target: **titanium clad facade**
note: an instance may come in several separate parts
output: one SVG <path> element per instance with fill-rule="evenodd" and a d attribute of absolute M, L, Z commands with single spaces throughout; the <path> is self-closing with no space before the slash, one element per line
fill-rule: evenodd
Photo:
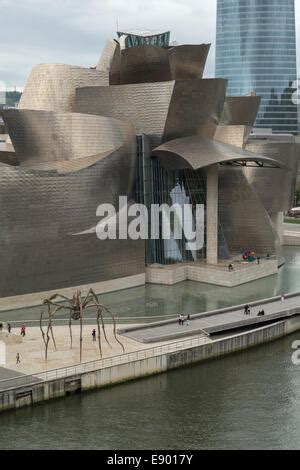
<path fill-rule="evenodd" d="M 90 87 L 78 89 L 76 93 L 75 111 L 80 113 L 93 114 L 107 116 L 122 120 L 129 120 L 134 126 L 137 133 L 143 133 L 149 136 L 151 149 L 155 148 L 163 142 L 180 137 L 192 135 L 201 135 L 205 137 L 213 137 L 222 114 L 226 91 L 227 80 L 217 79 L 210 79 L 202 80 L 184 80 L 103 87 Z"/>
<path fill-rule="evenodd" d="M 50 111 L 69 112 L 73 112 L 75 94 L 76 88 L 89 85 L 94 86 L 105 85 L 109 85 L 109 76 L 107 71 L 102 71 L 86 68 L 62 64 L 42 64 L 34 67 L 29 77 L 23 92 L 18 109 L 45 110 Z"/>
<path fill-rule="evenodd" d="M 256 96 L 226 98 L 227 79 L 201 79 L 210 45 L 195 45 L 169 46 L 169 33 L 122 33 L 119 39 L 108 42 L 97 67 L 89 69 L 65 65 L 41 65 L 34 68 L 26 86 L 18 109 L 4 111 L 3 116 L 15 150 L 15 166 L 3 155 L 0 176 L 0 252 L 1 258 L 0 297 L 91 284 L 145 273 L 145 262 L 165 264 L 205 260 L 209 221 L 205 219 L 200 228 L 202 242 L 191 250 L 187 239 L 177 240 L 174 235 L 164 240 L 160 223 L 158 236 L 146 241 L 119 239 L 118 222 L 114 239 L 100 241 L 96 233 L 97 224 L 107 227 L 107 216 L 96 215 L 100 203 L 113 204 L 116 214 L 109 215 L 111 221 L 119 214 L 119 196 L 127 196 L 129 205 L 136 201 L 150 208 L 151 204 L 192 204 L 188 222 L 195 226 L 196 204 L 206 205 L 207 168 L 214 164 L 219 170 L 219 213 L 218 248 L 219 258 L 229 258 L 249 248 L 262 255 L 267 253 L 276 255 L 280 265 L 283 260 L 277 236 L 267 212 L 262 173 L 285 181 L 282 199 L 289 198 L 289 168 L 284 168 L 283 152 L 249 152 L 244 145 L 254 122 L 260 99 Z M 277 201 L 271 197 L 272 208 Z M 6 142 L 5 151 L 11 150 Z"/>
<path fill-rule="evenodd" d="M 240 254 L 247 250 L 255 250 L 257 253 L 275 255 L 278 261 L 279 266 L 284 263 L 284 258 L 282 249 L 277 234 L 273 228 L 269 215 L 263 206 L 259 198 L 247 180 L 244 173 L 243 168 L 233 167 L 226 168 L 222 166 L 219 171 L 219 219 L 230 253 Z M 279 169 L 272 169 L 273 173 Z M 263 171 L 266 169 L 259 169 Z"/>
<path fill-rule="evenodd" d="M 238 96 L 247 94 L 253 90 L 261 99 L 261 104 L 255 126 L 261 128 L 271 128 L 274 133 L 290 133 L 297 134 L 298 128 L 297 105 L 292 103 L 292 83 L 297 79 L 296 56 L 295 9 L 294 0 L 217 0 L 217 7 L 216 70 L 216 77 L 229 78 L 227 96 Z"/>
<path fill-rule="evenodd" d="M 261 172 L 254 168 L 248 168 L 244 169 L 246 177 L 265 207 L 268 213 L 275 213 L 287 211 L 293 206 L 294 195 L 298 170 L 299 150 L 299 144 L 295 144 L 295 138 L 292 136 L 283 136 L 276 138 L 272 136 L 261 138 L 257 137 L 251 137 L 245 147 L 252 152 L 258 152 L 285 164 L 287 168 L 274 172 L 267 169 Z"/>
<path fill-rule="evenodd" d="M 101 202 L 117 203 L 118 194 L 124 194 L 127 188 L 127 182 L 125 176 L 128 172 L 123 166 L 125 158 L 121 151 L 116 153 L 88 168 L 67 174 L 59 174 L 54 171 L 41 171 L 16 168 L 1 164 L 0 181 L 0 201 L 1 219 L 0 248 L 2 263 L 0 282 L 0 295 L 4 297 L 14 295 L 80 285 L 109 280 L 142 273 L 145 269 L 144 262 L 144 242 L 127 240 L 99 240 L 96 235 L 95 228 L 100 219 L 96 214 L 96 209 Z"/>

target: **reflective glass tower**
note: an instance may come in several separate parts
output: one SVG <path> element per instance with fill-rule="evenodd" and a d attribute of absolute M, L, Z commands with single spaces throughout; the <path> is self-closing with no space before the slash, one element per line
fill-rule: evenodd
<path fill-rule="evenodd" d="M 297 133 L 298 129 L 297 107 L 292 101 L 292 83 L 297 79 L 296 54 L 295 9 L 294 0 L 217 0 L 216 72 L 216 77 L 229 78 L 228 91 L 228 96 L 238 96 L 248 94 L 254 90 L 261 98 L 261 105 L 255 126 L 262 128 L 272 128 L 274 133 Z"/>

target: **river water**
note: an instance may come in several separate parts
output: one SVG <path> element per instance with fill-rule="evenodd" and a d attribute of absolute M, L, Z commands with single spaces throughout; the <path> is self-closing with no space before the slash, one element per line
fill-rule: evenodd
<path fill-rule="evenodd" d="M 201 364 L 133 382 L 80 395 L 76 395 L 32 407 L 0 414 L 0 449 L 300 449 L 300 367 L 292 364 L 292 342 L 300 338 L 300 332 L 293 335 L 253 349 Z M 300 291 L 300 249 L 288 248 L 286 252 L 287 264 L 278 276 L 244 286 L 234 291 L 210 286 L 206 286 L 207 291 L 197 284 L 183 283 L 177 291 L 177 299 L 170 298 L 171 308 L 164 304 L 163 312 L 173 313 L 174 304 L 180 307 L 189 305 L 191 309 L 222 306 L 232 303 L 242 303 L 259 297 L 264 298 L 283 292 Z M 150 300 L 145 299 L 139 311 L 147 314 L 146 302 L 164 300 L 162 287 Z M 178 290 L 183 292 L 181 301 Z M 194 300 L 189 300 L 191 294 Z"/>

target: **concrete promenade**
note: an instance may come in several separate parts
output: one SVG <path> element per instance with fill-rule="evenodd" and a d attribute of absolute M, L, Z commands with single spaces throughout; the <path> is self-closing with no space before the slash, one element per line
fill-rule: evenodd
<path fill-rule="evenodd" d="M 267 322 L 286 318 L 293 315 L 300 314 L 300 294 L 288 294 L 282 302 L 280 297 L 260 301 L 250 304 L 250 315 L 244 315 L 244 305 L 201 314 L 192 315 L 189 325 L 186 323 L 182 326 L 179 325 L 178 320 L 172 320 L 164 321 L 142 326 L 130 327 L 119 330 L 119 333 L 127 337 L 143 343 L 148 343 L 187 337 L 186 336 L 211 334 L 238 328 L 253 326 Z M 262 308 L 265 312 L 265 316 L 259 318 L 257 315 Z M 186 312 L 181 313 L 186 317 Z"/>
<path fill-rule="evenodd" d="M 285 223 L 284 226 L 284 245 L 287 246 L 300 246 L 300 224 Z"/>
<path fill-rule="evenodd" d="M 89 361 L 78 364 L 78 340 L 79 329 L 78 324 L 74 329 L 74 348 L 70 350 L 66 326 L 55 327 L 58 351 L 50 350 L 49 361 L 45 364 L 43 346 L 38 328 L 30 328 L 22 344 L 11 342 L 7 345 L 7 355 L 8 361 L 5 368 L 0 368 L 0 411 L 26 406 L 75 393 L 129 381 L 210 359 L 215 358 L 272 341 L 296 331 L 300 330 L 300 293 L 287 295 L 283 303 L 279 297 L 255 302 L 250 305 L 252 313 L 249 317 L 244 315 L 243 306 L 238 306 L 201 314 L 193 315 L 189 325 L 179 326 L 177 320 L 169 320 L 149 325 L 119 328 L 122 334 L 119 338 L 125 346 L 126 352 L 122 353 L 118 344 L 113 345 L 112 326 L 107 326 L 112 348 L 107 345 L 103 348 L 104 358 L 100 359 L 96 344 L 90 340 L 91 327 L 86 325 L 84 329 L 84 360 Z M 21 364 L 15 365 L 15 355 L 18 350 L 21 356 Z M 257 317 L 257 313 L 262 307 L 265 311 L 265 317 Z M 152 342 L 151 346 L 144 346 L 141 342 Z M 216 337 L 211 333 L 224 331 Z"/>

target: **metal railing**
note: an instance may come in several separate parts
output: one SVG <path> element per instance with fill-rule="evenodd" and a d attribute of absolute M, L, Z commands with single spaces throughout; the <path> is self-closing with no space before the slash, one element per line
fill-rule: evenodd
<path fill-rule="evenodd" d="M 159 346 L 144 349 L 132 352 L 100 359 L 62 368 L 54 369 L 34 374 L 18 376 L 0 380 L 0 392 L 6 390 L 34 384 L 41 382 L 59 379 L 95 371 L 123 364 L 129 363 L 162 355 L 170 352 L 174 352 L 198 346 L 204 343 L 207 336 L 204 334 L 196 338 L 174 342 Z"/>

